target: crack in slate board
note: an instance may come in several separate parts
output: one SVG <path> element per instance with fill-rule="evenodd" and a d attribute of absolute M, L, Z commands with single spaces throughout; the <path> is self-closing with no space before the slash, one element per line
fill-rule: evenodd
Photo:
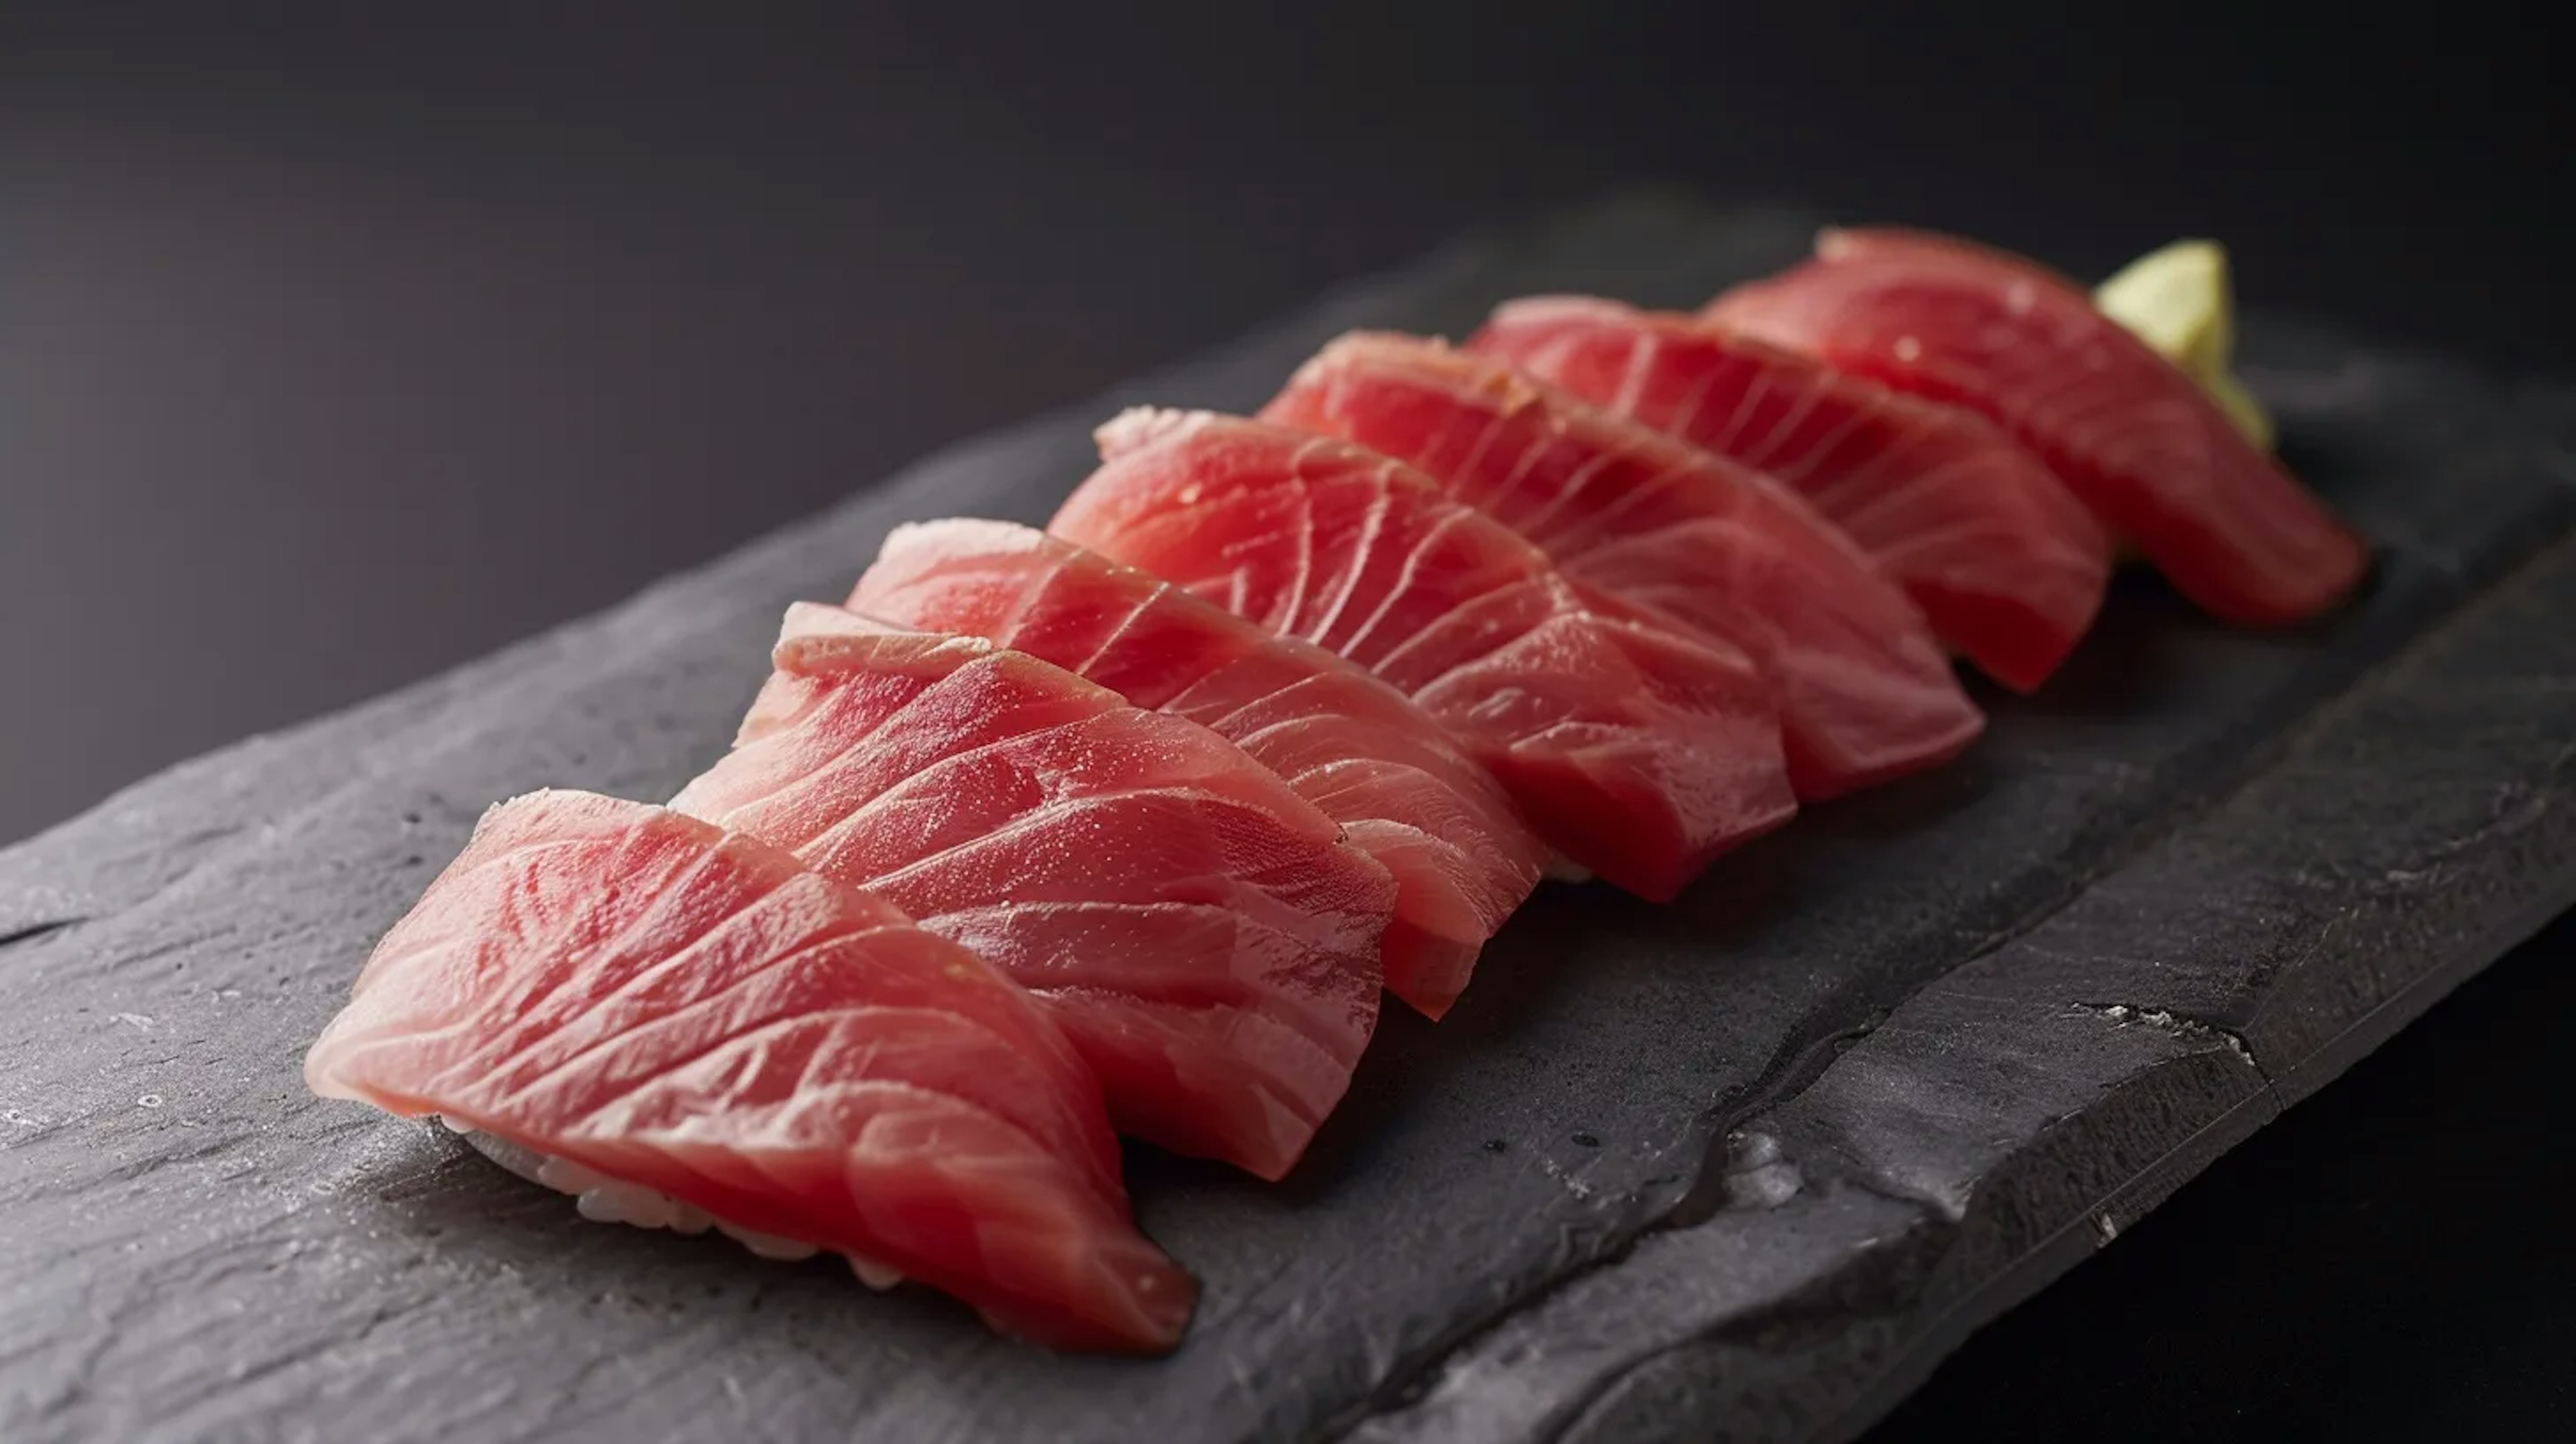
<path fill-rule="evenodd" d="M 1893 1404 L 1969 1326 L 2101 1246 L 2227 1147 L 2358 1056 L 2447 989 L 2576 900 L 2576 638 L 2554 622 L 2576 606 L 2576 541 L 2566 541 L 2317 716 L 2282 761 L 2025 935 L 1927 985 L 1795 1096 L 1746 1127 L 1764 1156 L 1794 1160 L 1800 1187 L 1644 1245 L 1465 1350 L 1421 1404 L 1359 1431 L 1367 1439 L 1845 1437 Z M 1795 1261 L 1803 1246 L 1845 1264 L 1824 1278 Z"/>
<path fill-rule="evenodd" d="M 1390 1013 L 1343 1109 L 1284 1186 L 1132 1150 L 1141 1221 L 1206 1284 L 1190 1340 L 1165 1362 L 1058 1358 L 989 1337 L 959 1308 L 916 1290 L 873 1296 L 827 1265 L 769 1265 L 723 1243 L 594 1226 L 425 1127 L 304 1096 L 296 1067 L 366 951 L 495 799 L 544 783 L 666 797 L 729 738 L 788 600 L 838 597 L 895 521 L 952 512 L 1040 521 L 1088 465 L 1088 428 L 1128 402 L 1250 408 L 1322 339 L 1361 323 L 1459 335 L 1506 295 L 1585 289 L 1678 306 L 1798 255 L 1813 219 L 1632 195 L 1347 289 L 1227 350 L 937 457 L 827 514 L 585 620 L 373 704 L 187 764 L 0 858 L 0 979 L 21 1002 L 0 1025 L 0 1435 L 16 1439 L 633 1437 L 684 1420 L 749 1436 L 937 1439 L 1802 1437 L 1857 1428 L 1972 1321 L 2090 1247 L 2089 1220 L 2134 1218 L 2370 1032 L 2410 1014 L 2427 982 L 2494 951 L 2499 916 L 2536 922 L 2576 877 L 2565 732 L 2576 666 L 2563 626 L 2576 560 L 2550 545 L 2576 521 L 2576 391 L 2515 387 L 2260 316 L 2245 326 L 2246 375 L 2278 413 L 2292 460 L 2383 549 L 2369 596 L 2327 626 L 2265 638 L 2208 626 L 2153 582 L 2127 579 L 2068 672 L 2036 700 L 1995 696 L 1990 736 L 1955 767 L 1812 812 L 1660 910 L 1593 888 L 1550 888 L 1507 928 L 1463 1004 L 1438 1028 Z"/>

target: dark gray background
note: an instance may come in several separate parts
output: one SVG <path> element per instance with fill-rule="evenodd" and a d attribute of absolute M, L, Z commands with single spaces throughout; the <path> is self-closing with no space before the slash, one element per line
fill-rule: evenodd
<path fill-rule="evenodd" d="M 621 595 L 865 485 L 925 450 L 1230 335 L 1338 277 L 1405 258 L 1457 231 L 1644 178 L 1973 231 L 2089 274 L 2184 231 L 2226 239 L 2251 299 L 2520 372 L 2576 373 L 2576 324 L 2557 209 L 2576 174 L 2551 103 L 2547 36 L 2446 5 L 2439 28 L 2362 33 L 2326 14 L 2143 23 L 2133 7 L 1972 7 L 1993 21 L 1851 19 L 1860 7 L 1529 7 L 1306 3 L 1264 28 L 1220 6 L 973 6 L 686 25 L 627 7 L 344 7 L 72 7 L 0 18 L 0 840 L 30 832 L 169 760 L 375 693 Z M 2570 1255 L 2534 1173 L 2568 1168 L 2541 1019 L 2572 1014 L 2562 928 L 2216 1171 L 2112 1251 L 1980 1341 L 1890 1425 L 2156 1438 L 2182 1425 L 2273 1433 L 2568 1413 Z"/>

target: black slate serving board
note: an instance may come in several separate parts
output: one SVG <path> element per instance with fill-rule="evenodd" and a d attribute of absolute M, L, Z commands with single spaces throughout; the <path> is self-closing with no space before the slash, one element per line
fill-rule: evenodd
<path fill-rule="evenodd" d="M 1955 767 L 1810 813 L 1659 910 L 1596 888 L 1551 887 L 1504 932 L 1463 1004 L 1438 1028 L 1391 1012 L 1346 1105 L 1292 1179 L 1274 1188 L 1136 1149 L 1130 1171 L 1144 1225 L 1204 1281 L 1204 1302 L 1184 1349 L 1163 1362 L 1059 1358 L 990 1337 L 959 1308 L 916 1290 L 870 1295 L 828 1264 L 764 1264 L 723 1242 L 592 1226 L 433 1129 L 305 1095 L 296 1068 L 369 947 L 497 798 L 549 783 L 661 799 L 725 745 L 789 600 L 838 598 L 892 523 L 942 513 L 1042 519 L 1088 465 L 1088 427 L 1128 402 L 1249 408 L 1325 337 L 1357 324 L 1461 335 L 1504 296 L 1574 289 L 1680 306 L 1800 254 L 1815 219 L 1645 194 L 1444 252 L 1197 361 L 932 460 L 828 514 L 591 618 L 359 709 L 187 763 L 0 859 L 0 1436 L 22 1440 L 642 1438 L 1580 1440 L 1848 1437 L 1886 1408 L 1970 1328 L 2063 1270 L 2576 896 L 2576 387 L 2511 387 L 2282 320 L 2245 325 L 2246 379 L 2277 410 L 2290 459 L 2380 546 L 2372 590 L 2343 616 L 2297 635 L 2254 637 L 2205 624 L 2152 580 L 2127 578 L 2073 666 L 2036 700 L 1988 694 L 1992 733 Z"/>

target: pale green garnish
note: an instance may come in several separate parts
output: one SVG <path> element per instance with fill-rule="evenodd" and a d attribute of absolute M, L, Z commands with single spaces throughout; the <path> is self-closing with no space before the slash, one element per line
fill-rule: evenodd
<path fill-rule="evenodd" d="M 2169 244 L 2138 259 L 2095 289 L 2096 306 L 2191 375 L 2251 441 L 2268 451 L 2274 443 L 2272 419 L 2232 374 L 2232 297 L 2226 253 L 2215 241 L 2188 239 Z"/>

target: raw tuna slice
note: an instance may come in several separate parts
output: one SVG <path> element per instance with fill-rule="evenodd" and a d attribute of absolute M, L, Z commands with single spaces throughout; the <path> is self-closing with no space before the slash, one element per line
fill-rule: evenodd
<path fill-rule="evenodd" d="M 1987 415 L 2034 449 L 2115 534 L 2135 544 L 2185 595 L 2223 619 L 2246 625 L 2284 625 L 2314 616 L 2347 596 L 2368 568 L 2365 544 L 2273 460 L 2254 448 L 2198 383 L 2096 308 L 2090 296 L 2044 267 L 1972 242 L 1908 231 L 1826 232 L 1816 258 L 1718 297 L 1704 314 L 1857 375 Z"/>
<path fill-rule="evenodd" d="M 1614 301 L 1569 296 L 1528 298 L 1502 306 L 1467 344 L 1621 415 L 1760 471 L 1793 488 L 1871 555 L 1925 613 L 1939 638 L 2005 686 L 2028 693 L 2049 676 L 2088 629 L 2102 600 L 2112 562 L 2111 544 L 2098 523 L 2038 457 L 1989 420 L 1955 407 L 1932 404 L 1688 315 L 1640 311 Z"/>
<path fill-rule="evenodd" d="M 1339 338 L 1306 364 L 1263 413 L 1265 419 L 1345 439 L 1409 463 L 1439 483 L 1450 497 L 1492 517 L 1543 549 L 1570 578 L 1734 644 L 1751 656 L 1778 698 L 1790 776 L 1800 799 L 1823 799 L 1949 760 L 1984 727 L 1921 614 L 1857 547 L 1793 494 L 1758 474 L 1532 380 L 1499 358 L 1463 353 L 1432 340 L 1374 332 Z"/>
<path fill-rule="evenodd" d="M 1237 417 L 1138 409 L 1100 429 L 1103 464 L 1069 499 L 1049 528 L 1061 537 L 1162 576 L 1270 629 L 1336 651 L 1412 697 L 1500 779 L 1545 840 L 1565 858 L 1646 899 L 1667 900 L 1723 850 L 1784 823 L 1795 811 L 1769 692 L 1744 655 L 1570 582 L 1535 547 L 1481 514 L 1443 498 L 1436 484 L 1405 465 L 1355 446 Z"/>
<path fill-rule="evenodd" d="M 1221 737 L 1185 719 L 1141 709 L 1072 673 L 978 639 L 899 630 L 837 608 L 801 604 L 790 610 L 773 656 L 775 670 L 744 722 L 734 748 L 671 805 L 784 847 L 827 876 L 877 892 L 932 930 L 981 954 L 1052 1005 L 1058 1023 L 1093 1068 L 1118 1127 L 1179 1152 L 1224 1159 L 1269 1180 L 1285 1174 L 1342 1094 L 1375 1022 L 1380 986 L 1378 951 L 1395 890 L 1384 868 L 1344 840 L 1338 825 Z"/>
<path fill-rule="evenodd" d="M 1228 738 L 1345 828 L 1352 841 L 1386 867 L 1396 882 L 1395 913 L 1381 946 L 1386 987 L 1425 1015 L 1439 1018 L 1466 985 L 1481 946 L 1533 889 L 1547 854 L 1496 782 L 1405 696 L 1324 649 L 1281 637 L 1143 572 L 1030 528 L 1007 522 L 955 519 L 897 527 L 849 599 L 850 609 L 900 625 L 973 635 L 1057 665 L 1118 692 L 1133 704 L 1190 719 Z"/>
<path fill-rule="evenodd" d="M 995 1326 L 1058 1347 L 1162 1352 L 1176 1342 L 1192 1309 L 1192 1282 L 1133 1229 L 1096 1083 L 1046 1016 L 1022 991 L 963 948 L 916 928 L 890 904 L 817 875 L 780 850 L 664 809 L 578 792 L 537 792 L 500 805 L 365 963 L 350 1001 L 310 1050 L 304 1072 L 313 1091 L 480 1132 L 479 1146 L 552 1183 L 581 1185 L 585 1214 L 609 1216 L 622 1195 L 629 1219 L 698 1232 L 711 1222 L 769 1252 L 788 1244 L 845 1253 L 865 1279 L 908 1275 L 965 1300 Z"/>

